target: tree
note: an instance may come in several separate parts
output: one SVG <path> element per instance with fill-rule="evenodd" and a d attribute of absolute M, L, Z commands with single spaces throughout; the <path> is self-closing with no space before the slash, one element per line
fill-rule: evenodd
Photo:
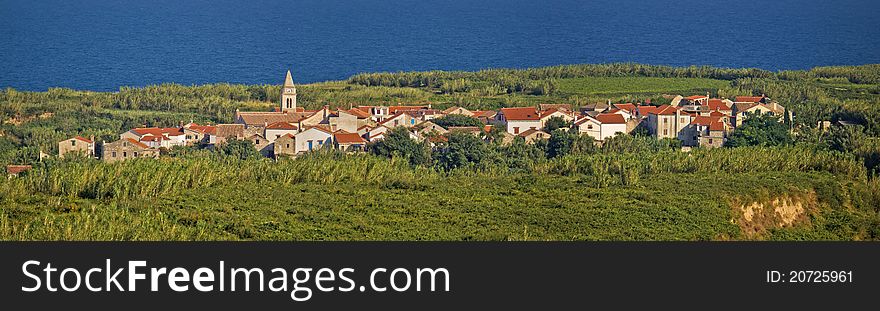
<path fill-rule="evenodd" d="M 251 141 L 247 140 L 228 140 L 214 149 L 219 154 L 243 160 L 248 159 L 257 159 L 262 158 L 261 154 L 256 149 Z"/>
<path fill-rule="evenodd" d="M 728 139 L 725 146 L 729 147 L 750 146 L 769 146 L 790 145 L 793 141 L 788 128 L 785 124 L 781 122 L 779 117 L 768 114 L 752 114 L 738 127 Z"/>
<path fill-rule="evenodd" d="M 867 136 L 864 132 L 863 127 L 859 125 L 854 125 L 850 126 L 834 126 L 827 137 L 828 147 L 834 150 L 845 152 L 852 152 L 857 150 L 868 141 Z"/>
<path fill-rule="evenodd" d="M 479 119 L 464 115 L 456 114 L 451 114 L 443 117 L 437 118 L 430 121 L 442 127 L 447 129 L 450 127 L 462 127 L 466 126 L 471 127 L 480 127 L 484 124 Z"/>
<path fill-rule="evenodd" d="M 438 166 L 443 169 L 448 171 L 456 168 L 470 166 L 484 166 L 493 163 L 493 150 L 485 142 L 471 134 L 465 133 L 450 133 L 449 140 L 446 144 L 441 145 L 434 153 L 434 158 Z"/>
<path fill-rule="evenodd" d="M 366 150 L 373 154 L 390 158 L 397 156 L 406 158 L 412 166 L 429 164 L 431 158 L 430 155 L 431 151 L 429 146 L 422 142 L 418 142 L 410 138 L 408 129 L 402 127 L 398 127 L 391 130 L 386 134 L 384 139 L 367 144 Z"/>
<path fill-rule="evenodd" d="M 548 158 L 553 158 L 570 154 L 592 153 L 596 151 L 595 143 L 592 137 L 588 135 L 581 135 L 576 131 L 573 130 L 569 131 L 562 129 L 557 129 L 552 132 L 546 146 L 546 154 Z"/>
<path fill-rule="evenodd" d="M 570 126 L 568 122 L 563 119 L 562 117 L 555 116 L 550 118 L 549 118 L 545 124 L 544 131 L 548 133 L 552 133 L 557 129 L 565 128 Z"/>

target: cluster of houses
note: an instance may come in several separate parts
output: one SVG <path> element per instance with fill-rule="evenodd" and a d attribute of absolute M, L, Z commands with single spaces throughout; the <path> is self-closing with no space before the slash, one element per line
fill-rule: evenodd
<path fill-rule="evenodd" d="M 249 140 L 262 155 L 269 157 L 294 156 L 320 148 L 333 148 L 350 152 L 361 151 L 368 142 L 383 139 L 392 128 L 402 127 L 407 128 L 412 138 L 436 144 L 446 140 L 450 132 L 470 133 L 482 137 L 494 127 L 504 128 L 501 134 L 502 143 L 508 143 L 519 137 L 530 143 L 551 137 L 544 129 L 550 120 L 561 119 L 578 131 L 601 142 L 620 133 L 628 133 L 641 126 L 657 138 L 677 138 L 686 146 L 717 147 L 723 145 L 729 133 L 753 113 L 784 114 L 786 109 L 765 96 L 738 96 L 733 100 L 700 95 L 686 97 L 674 96 L 669 104 L 655 106 L 650 103 L 592 104 L 576 110 L 567 104 L 543 104 L 536 107 L 502 108 L 496 111 L 473 111 L 460 107 L 438 110 L 429 105 L 405 106 L 361 106 L 335 109 L 325 106 L 317 110 L 306 110 L 297 105 L 297 91 L 288 70 L 281 92 L 281 106 L 270 112 L 252 112 L 236 111 L 232 124 L 201 125 L 193 123 L 171 128 L 135 128 L 121 134 L 119 140 L 97 145 L 93 138 L 75 137 L 59 142 L 59 157 L 74 152 L 112 162 L 131 158 L 158 157 L 161 149 L 191 145 L 215 146 L 230 140 Z M 479 127 L 441 127 L 431 121 L 437 118 L 456 114 L 476 118 L 485 125 Z"/>

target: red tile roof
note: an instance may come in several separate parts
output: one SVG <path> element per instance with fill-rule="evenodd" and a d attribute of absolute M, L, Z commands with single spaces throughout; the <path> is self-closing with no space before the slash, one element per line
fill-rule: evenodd
<path fill-rule="evenodd" d="M 708 96 L 702 95 L 695 95 L 691 96 L 685 97 L 685 99 L 692 100 L 696 100 L 708 98 Z"/>
<path fill-rule="evenodd" d="M 367 143 L 361 136 L 356 133 L 348 133 L 343 131 L 339 131 L 333 134 L 335 141 L 340 144 L 350 144 Z"/>
<path fill-rule="evenodd" d="M 80 136 L 76 136 L 73 138 L 87 143 L 93 143 L 93 141 L 82 137 Z"/>
<path fill-rule="evenodd" d="M 531 107 L 518 107 L 516 108 L 501 108 L 501 112 L 504 116 L 506 120 L 539 120 L 540 116 L 535 108 Z"/>
<path fill-rule="evenodd" d="M 608 113 L 604 114 L 600 114 L 596 116 L 596 118 L 600 123 L 605 124 L 625 124 L 626 122 L 625 118 L 621 115 L 619 114 L 609 113 L 611 114 Z"/>
<path fill-rule="evenodd" d="M 638 109 L 638 113 L 643 116 L 649 114 L 654 113 L 655 115 L 658 110 L 659 112 L 660 107 L 656 106 L 647 105 L 643 106 L 639 106 Z"/>
<path fill-rule="evenodd" d="M 723 100 L 719 99 L 709 99 L 708 104 L 709 111 L 710 110 L 729 110 L 731 109 Z"/>
<path fill-rule="evenodd" d="M 25 171 L 32 169 L 32 165 L 8 165 L 7 164 L 6 169 L 7 174 L 18 174 Z"/>
<path fill-rule="evenodd" d="M 368 118 L 371 116 L 369 112 L 356 108 L 353 108 L 348 110 L 344 110 L 340 109 L 339 111 L 341 112 L 345 112 L 352 115 L 356 116 L 358 118 L 365 119 L 363 118 Z"/>
<path fill-rule="evenodd" d="M 497 113 L 497 111 L 489 110 L 485 110 L 487 111 L 472 111 L 474 117 L 481 117 L 490 118 L 494 117 Z"/>
<path fill-rule="evenodd" d="M 142 148 L 147 149 L 151 148 L 149 146 L 142 143 L 138 141 L 131 138 L 126 138 L 127 141 L 132 144 L 136 146 Z"/>
<path fill-rule="evenodd" d="M 658 107 L 656 111 L 650 112 L 651 114 L 664 115 L 674 115 L 678 109 L 678 108 L 673 106 L 667 105 L 663 105 Z"/>
<path fill-rule="evenodd" d="M 296 130 L 299 128 L 295 125 L 287 122 L 277 122 L 270 124 L 265 128 L 268 129 L 272 129 L 291 130 Z"/>
<path fill-rule="evenodd" d="M 720 121 L 711 121 L 709 125 L 709 130 L 712 131 L 723 131 L 724 129 L 724 123 Z"/>
<path fill-rule="evenodd" d="M 131 130 L 141 136 L 149 134 L 156 136 L 161 136 L 165 135 L 170 136 L 176 136 L 183 135 L 183 132 L 181 128 L 164 128 L 153 127 L 149 128 L 135 128 Z"/>
<path fill-rule="evenodd" d="M 212 134 L 216 133 L 216 126 L 206 125 L 202 125 L 194 124 L 189 127 L 190 131 L 191 130 L 199 132 L 206 134 Z"/>
<path fill-rule="evenodd" d="M 613 104 L 614 107 L 618 109 L 624 110 L 630 113 L 634 113 L 637 106 L 631 103 L 627 103 L 625 104 Z"/>

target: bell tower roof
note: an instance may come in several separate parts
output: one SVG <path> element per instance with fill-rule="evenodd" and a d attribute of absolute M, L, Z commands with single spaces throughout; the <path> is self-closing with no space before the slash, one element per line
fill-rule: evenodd
<path fill-rule="evenodd" d="M 292 77 L 290 70 L 287 70 L 285 81 L 283 87 L 295 87 L 293 82 Z"/>

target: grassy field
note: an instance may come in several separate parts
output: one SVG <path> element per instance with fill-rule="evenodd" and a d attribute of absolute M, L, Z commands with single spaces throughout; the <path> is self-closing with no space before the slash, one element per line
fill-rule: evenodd
<path fill-rule="evenodd" d="M 183 189 L 178 194 L 145 200 L 100 200 L 36 195 L 21 201 L 5 202 L 0 214 L 0 239 L 9 240 L 379 240 L 683 240 L 774 239 L 845 240 L 870 238 L 871 233 L 856 225 L 867 217 L 860 211 L 848 211 L 829 200 L 846 191 L 828 174 L 771 174 L 733 176 L 681 174 L 647 178 L 641 185 L 598 189 L 588 186 L 579 178 L 552 178 L 526 175 L 492 178 L 468 178 L 444 179 L 417 187 L 402 187 L 356 184 L 326 185 L 311 183 L 276 185 L 247 182 L 228 187 Z M 746 236 L 744 230 L 749 224 L 739 223 L 740 213 L 733 202 L 770 199 L 783 193 L 814 193 L 816 188 L 827 189 L 805 213 L 803 220 L 790 226 L 775 226 L 758 236 Z M 681 189 L 693 184 L 718 184 L 719 178 L 726 190 L 680 193 Z"/>

